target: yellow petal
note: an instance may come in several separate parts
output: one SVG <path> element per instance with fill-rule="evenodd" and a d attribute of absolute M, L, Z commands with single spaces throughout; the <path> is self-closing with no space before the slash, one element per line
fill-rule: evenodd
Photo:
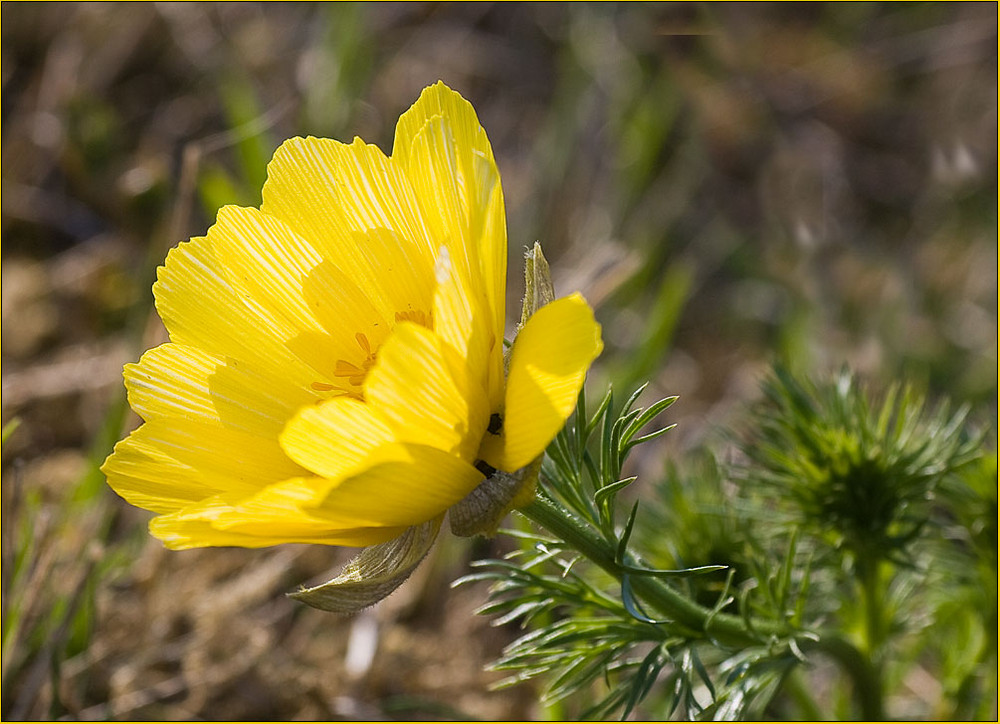
<path fill-rule="evenodd" d="M 340 342 L 337 359 L 354 360 L 359 354 L 363 358 L 363 350 L 357 347 L 355 340 L 358 333 L 364 333 L 375 347 L 389 334 L 392 317 L 386 316 L 363 290 L 359 288 L 349 276 L 329 260 L 323 260 L 309 271 L 302 279 L 300 290 L 303 302 L 321 327 L 298 328 L 295 336 L 288 341 L 288 346 L 302 358 L 309 360 L 331 343 L 315 337 L 326 337 Z M 329 366 L 329 360 L 325 360 L 325 366 Z"/>
<path fill-rule="evenodd" d="M 236 500 L 272 483 L 305 472 L 278 447 L 277 435 L 297 406 L 311 403 L 316 396 L 278 379 L 262 377 L 231 360 L 227 364 L 203 351 L 177 344 L 166 344 L 147 352 L 138 364 L 126 365 L 125 376 L 131 406 L 147 421 L 118 446 L 102 467 L 112 487 L 128 501 L 157 512 L 174 511 L 199 499 L 219 494 Z"/>
<path fill-rule="evenodd" d="M 359 527 L 371 525 L 407 526 L 420 524 L 438 516 L 467 495 L 483 478 L 483 474 L 468 462 L 434 448 L 420 445 L 396 444 L 380 447 L 369 459 L 372 466 L 336 485 L 319 507 L 309 511 L 318 516 L 329 515 L 332 521 L 347 517 Z"/>
<path fill-rule="evenodd" d="M 261 371 L 306 390 L 315 390 L 314 383 L 323 383 L 323 389 L 352 389 L 335 376 L 337 359 L 355 360 L 361 353 L 354 339 L 359 331 L 373 336 L 376 347 L 388 332 L 390 324 L 352 280 L 328 260 L 319 261 L 316 252 L 284 226 L 252 209 L 225 207 L 207 236 L 172 249 L 154 287 L 158 307 L 173 340 L 194 346 Z"/>
<path fill-rule="evenodd" d="M 158 513 L 172 512 L 217 493 L 217 489 L 207 484 L 195 469 L 178 461 L 156 446 L 143 439 L 146 429 L 156 423 L 148 423 L 115 445 L 113 454 L 108 457 L 101 469 L 112 489 L 131 504 Z"/>
<path fill-rule="evenodd" d="M 600 330 L 586 301 L 577 293 L 548 304 L 533 315 L 524 326 L 515 340 L 511 355 L 503 416 L 503 427 L 500 435 L 486 434 L 480 454 L 491 465 L 501 470 L 514 471 L 528 464 L 541 454 L 560 429 L 574 408 L 588 368 L 602 350 Z"/>
<path fill-rule="evenodd" d="M 284 341 L 295 336 L 297 331 L 284 320 L 276 318 L 258 307 L 253 307 L 243 294 L 233 288 L 209 238 L 201 237 L 180 244 L 169 252 L 164 266 L 158 268 L 158 278 L 153 288 L 157 308 L 173 342 L 200 349 L 207 353 L 236 360 L 273 372 L 287 383 L 307 389 L 317 373 L 290 351 Z"/>
<path fill-rule="evenodd" d="M 328 258 L 333 260 L 365 290 L 386 287 L 385 273 L 396 274 L 411 270 L 418 276 L 432 280 L 431 270 L 440 242 L 434 240 L 422 217 L 409 181 L 398 164 L 384 155 L 376 146 L 365 144 L 358 138 L 351 144 L 309 137 L 288 139 L 276 152 L 268 168 L 268 179 L 263 190 L 262 212 L 279 219 Z M 393 297 L 390 290 L 386 306 L 398 306 L 400 294 Z M 374 231 L 382 235 L 381 239 L 364 239 L 363 235 Z M 385 255 L 391 255 L 400 262 L 396 264 Z"/>
<path fill-rule="evenodd" d="M 229 206 L 220 210 L 217 223 L 209 230 L 208 238 L 214 245 L 218 258 L 224 262 L 226 272 L 233 285 L 244 290 L 244 297 L 259 307 L 269 316 L 282 321 L 296 333 L 282 341 L 291 342 L 305 334 L 310 344 L 296 344 L 294 349 L 300 356 L 308 355 L 307 363 L 328 379 L 335 379 L 336 361 L 356 352 L 354 334 L 338 337 L 328 334 L 307 301 L 304 290 L 310 276 L 329 267 L 320 265 L 324 259 L 316 249 L 281 222 L 257 210 Z M 384 318 L 374 314 L 371 305 L 358 304 L 341 311 L 347 318 L 355 319 L 360 328 L 365 329 L 385 323 Z M 341 301 L 356 299 L 342 296 Z"/>
<path fill-rule="evenodd" d="M 505 208 L 502 190 L 498 177 L 497 182 L 490 192 L 486 204 L 481 235 L 475 243 L 479 249 L 479 255 L 481 275 L 490 303 L 494 319 L 493 326 L 501 339 L 505 329 L 506 311 L 507 231 Z"/>
<path fill-rule="evenodd" d="M 191 519 L 180 520 L 174 515 L 161 515 L 152 519 L 149 524 L 150 534 L 162 541 L 167 548 L 174 550 L 181 550 L 202 547 L 232 546 L 250 548 L 257 548 L 276 545 L 286 542 L 282 539 L 253 534 L 247 534 L 231 531 L 218 530 L 212 527 L 211 523 L 203 520 Z M 303 542 L 323 543 L 326 541 L 316 540 Z"/>
<path fill-rule="evenodd" d="M 489 410 L 497 409 L 502 403 L 503 389 L 503 371 L 502 340 L 490 326 L 481 297 L 471 290 L 469 281 L 452 265 L 450 253 L 445 251 L 438 259 L 436 274 L 438 282 L 433 303 L 434 333 L 446 344 L 446 355 L 456 377 L 468 377 L 470 384 L 476 384 L 476 397 L 485 396 Z"/>
<path fill-rule="evenodd" d="M 294 460 L 317 475 L 327 478 L 338 480 L 362 464 L 373 449 L 392 440 L 392 433 L 387 424 L 374 413 L 371 406 L 353 398 L 336 398 L 316 406 L 305 407 L 287 424 L 280 438 L 282 448 Z"/>
<path fill-rule="evenodd" d="M 400 117 L 396 127 L 392 158 L 405 168 L 434 239 L 448 248 L 457 269 L 468 277 L 475 288 L 482 287 L 491 319 L 491 328 L 502 338 L 504 325 L 507 254 L 506 221 L 500 179 L 490 143 L 472 106 L 459 94 L 440 82 L 425 89 L 414 105 Z"/>
<path fill-rule="evenodd" d="M 361 536 L 371 537 L 377 528 L 389 529 L 420 524 L 438 516 L 469 493 L 484 477 L 471 465 L 454 456 L 426 446 L 386 443 L 370 454 L 367 467 L 339 481 L 322 478 L 298 478 L 277 482 L 253 496 L 230 506 L 212 508 L 197 515 L 211 514 L 214 527 L 239 532 L 259 531 L 264 535 L 285 537 L 287 541 L 324 538 L 328 542 L 345 545 Z M 387 532 L 383 540 L 392 536 Z"/>
<path fill-rule="evenodd" d="M 309 540 L 320 540 L 337 545 L 368 545 L 388 539 L 400 534 L 403 528 L 398 524 L 387 524 L 377 515 L 358 515 L 356 510 L 324 507 L 334 481 L 317 477 L 301 477 L 282 481 L 272 484 L 258 493 L 220 512 L 213 520 L 213 527 L 222 530 L 251 533 L 257 532 L 270 537 L 280 536 L 286 542 L 305 542 Z"/>
<path fill-rule="evenodd" d="M 172 418 L 181 426 L 188 420 L 213 421 L 224 426 L 267 437 L 276 436 L 299 407 L 316 402 L 318 393 L 297 387 L 276 375 L 262 373 L 234 360 L 226 361 L 195 348 L 177 344 L 166 344 L 145 353 L 138 364 L 126 365 L 124 374 L 130 405 L 145 420 Z"/>
<path fill-rule="evenodd" d="M 379 351 L 378 360 L 365 381 L 364 390 L 365 399 L 388 425 L 397 440 L 429 446 L 473 461 L 478 442 L 487 427 L 489 415 L 488 405 L 478 381 L 470 379 L 465 367 L 450 364 L 441 339 L 431 331 L 417 324 L 402 322 Z"/>
<path fill-rule="evenodd" d="M 283 505 L 273 510 L 262 508 L 239 511 L 222 499 L 206 499 L 173 513 L 156 517 L 150 523 L 150 532 L 172 550 L 208 546 L 262 547 L 286 543 L 312 543 L 354 546 L 364 546 L 379 543 L 400 535 L 405 528 L 334 528 L 325 520 L 315 518 L 294 507 L 291 501 L 280 499 Z"/>
<path fill-rule="evenodd" d="M 175 511 L 200 500 L 218 495 L 234 500 L 254 493 L 270 484 L 305 472 L 284 455 L 273 438 L 253 435 L 204 420 L 157 420 L 146 423 L 117 445 L 102 468 L 111 487 L 130 503 L 159 513 Z"/>

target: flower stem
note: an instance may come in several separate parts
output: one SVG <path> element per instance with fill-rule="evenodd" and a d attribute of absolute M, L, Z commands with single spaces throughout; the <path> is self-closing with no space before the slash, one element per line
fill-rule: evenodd
<path fill-rule="evenodd" d="M 856 573 L 861 593 L 865 625 L 864 632 L 864 650 L 860 653 L 867 661 L 868 671 L 865 677 L 869 680 L 867 686 L 872 689 L 872 697 L 878 699 L 872 703 L 872 713 L 861 712 L 865 718 L 882 718 L 883 673 L 882 668 L 882 656 L 885 639 L 884 613 L 882 603 L 880 562 L 876 556 L 863 557 Z"/>
<path fill-rule="evenodd" d="M 726 647 L 741 648 L 757 645 L 773 637 L 788 637 L 794 633 L 791 627 L 781 622 L 716 613 L 696 603 L 661 579 L 649 575 L 633 577 L 632 588 L 641 598 L 673 621 L 687 629 L 695 636 L 701 636 Z M 589 559 L 618 580 L 622 580 L 623 572 L 616 560 L 615 551 L 590 525 L 544 494 L 540 494 L 529 504 L 519 509 L 522 514 Z M 880 668 L 870 656 L 839 636 L 830 633 L 801 638 L 798 643 L 804 652 L 815 651 L 825 654 L 837 662 L 853 684 L 862 719 L 876 722 L 884 718 L 882 682 Z"/>
<path fill-rule="evenodd" d="M 883 616 L 880 585 L 881 578 L 878 558 L 871 557 L 865 559 L 858 565 L 857 580 L 861 591 L 865 628 L 865 648 L 868 656 L 874 663 L 879 660 L 884 641 L 884 635 Z"/>
<path fill-rule="evenodd" d="M 688 629 L 693 633 L 727 646 L 742 647 L 758 644 L 773 636 L 786 636 L 792 632 L 787 625 L 775 621 L 750 619 L 728 614 L 717 613 L 696 603 L 661 579 L 650 575 L 637 575 L 630 580 L 636 594 L 666 617 Z M 532 503 L 519 509 L 521 513 L 572 547 L 620 581 L 624 573 L 615 558 L 615 551 L 592 527 L 554 501 L 539 494 Z"/>
<path fill-rule="evenodd" d="M 799 671 L 792 671 L 784 681 L 784 690 L 798 707 L 798 720 L 821 721 L 825 716 L 816 703 L 808 686 L 804 681 Z"/>
<path fill-rule="evenodd" d="M 813 642 L 805 642 L 802 648 L 806 651 L 815 650 L 825 654 L 834 660 L 851 680 L 860 711 L 860 721 L 883 721 L 885 717 L 882 701 L 882 683 L 881 676 L 877 668 L 868 657 L 843 638 L 829 634 Z"/>

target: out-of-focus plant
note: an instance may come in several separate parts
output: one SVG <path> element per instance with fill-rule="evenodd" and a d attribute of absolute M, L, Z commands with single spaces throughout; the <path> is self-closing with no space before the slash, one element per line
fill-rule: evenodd
<path fill-rule="evenodd" d="M 635 502 L 619 515 L 619 495 L 637 479 L 623 474 L 625 459 L 635 446 L 656 439 L 671 427 L 643 431 L 675 398 L 666 398 L 645 409 L 635 407 L 641 388 L 617 411 L 610 393 L 590 412 L 582 394 L 577 413 L 549 448 L 538 500 L 521 511 L 544 532 L 509 531 L 526 543 L 506 560 L 481 561 L 478 571 L 462 580 L 494 580 L 491 599 L 481 612 L 498 615 L 497 624 L 519 620 L 529 631 L 507 648 L 494 667 L 512 673 L 500 686 L 541 678 L 543 702 L 565 700 L 569 715 L 585 718 L 628 717 L 641 702 L 648 716 L 718 719 L 863 717 L 876 720 L 892 714 L 886 701 L 929 646 L 937 652 L 942 687 L 941 713 L 988 716 L 995 704 L 985 683 L 996 664 L 995 613 L 996 569 L 996 457 L 981 457 L 982 440 L 967 424 L 967 410 L 929 409 L 914 389 L 894 385 L 881 401 L 872 400 L 847 371 L 824 383 L 802 380 L 780 367 L 764 382 L 764 401 L 750 413 L 739 463 L 725 471 L 708 453 L 688 476 L 671 466 L 651 499 Z M 808 682 L 815 665 L 826 658 L 838 664 L 848 684 L 818 697 Z M 933 620 L 947 613 L 953 637 L 966 643 L 958 652 L 934 643 Z M 961 595 L 933 593 L 944 576 Z"/>
<path fill-rule="evenodd" d="M 996 716 L 997 646 L 997 551 L 998 487 L 996 443 L 992 441 L 989 452 L 968 467 L 961 476 L 952 476 L 945 480 L 932 515 L 936 536 L 931 542 L 927 589 L 931 609 L 926 630 L 928 641 L 924 642 L 940 668 L 939 680 L 945 696 L 935 715 L 943 719 L 988 719 Z"/>

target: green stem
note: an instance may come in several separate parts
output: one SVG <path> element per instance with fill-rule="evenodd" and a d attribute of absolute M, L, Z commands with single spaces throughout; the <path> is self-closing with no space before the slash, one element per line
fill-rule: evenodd
<path fill-rule="evenodd" d="M 799 671 L 792 671 L 787 677 L 784 683 L 784 690 L 788 695 L 798 706 L 799 710 L 797 720 L 818 721 L 824 720 L 824 715 L 817 705 L 808 687 L 804 682 Z"/>
<path fill-rule="evenodd" d="M 881 675 L 870 659 L 845 639 L 832 635 L 826 635 L 815 641 L 806 641 L 802 647 L 804 651 L 816 650 L 825 654 L 837 662 L 842 670 L 851 680 L 860 711 L 860 719 L 868 721 L 883 721 L 885 717 L 882 701 L 883 696 Z"/>
<path fill-rule="evenodd" d="M 673 621 L 696 633 L 728 646 L 743 647 L 758 644 L 772 636 L 786 637 L 791 631 L 782 623 L 765 620 L 748 620 L 742 617 L 713 612 L 691 600 L 659 578 L 642 574 L 631 579 L 633 589 L 641 598 Z M 538 495 L 532 503 L 520 509 L 521 513 L 571 546 L 620 581 L 622 572 L 615 558 L 615 551 L 593 528 L 551 499 Z"/>
<path fill-rule="evenodd" d="M 880 586 L 879 561 L 865 560 L 859 567 L 857 574 L 858 583 L 861 589 L 865 626 L 865 641 L 866 653 L 873 662 L 877 662 L 880 658 L 880 653 L 884 640 L 882 621 L 883 617 Z"/>
<path fill-rule="evenodd" d="M 736 648 L 758 645 L 769 637 L 788 637 L 792 632 L 787 625 L 774 621 L 751 619 L 720 613 L 713 615 L 711 610 L 697 604 L 659 578 L 651 576 L 635 576 L 632 582 L 634 591 L 645 601 L 678 624 L 719 644 Z M 592 561 L 618 580 L 622 580 L 622 571 L 615 558 L 615 551 L 592 527 L 551 499 L 540 494 L 528 505 L 520 509 L 521 513 Z M 818 651 L 835 660 L 852 681 L 862 720 L 877 721 L 884 718 L 881 672 L 871 658 L 847 641 L 836 635 L 827 634 L 814 638 L 803 638 L 798 641 L 804 651 Z M 881 624 L 872 631 L 878 633 Z M 881 622 L 881 614 L 874 621 Z"/>
<path fill-rule="evenodd" d="M 872 704 L 881 719 L 883 709 L 882 699 L 883 693 L 882 651 L 885 639 L 884 612 L 882 606 L 880 563 L 876 556 L 870 556 L 862 559 L 857 573 L 857 577 L 861 592 L 865 625 L 864 632 L 864 656 L 868 665 L 869 686 L 873 691 L 872 697 L 877 696 L 877 704 Z M 863 713 L 867 719 L 876 716 Z"/>

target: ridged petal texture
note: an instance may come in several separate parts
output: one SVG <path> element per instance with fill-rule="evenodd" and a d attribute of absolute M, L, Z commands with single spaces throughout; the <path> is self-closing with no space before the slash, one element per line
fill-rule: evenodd
<path fill-rule="evenodd" d="M 171 340 L 124 369 L 129 402 L 145 423 L 117 446 L 102 468 L 112 488 L 129 502 L 157 513 L 149 528 L 171 548 L 226 545 L 251 547 L 296 542 L 375 547 L 363 561 L 379 561 L 377 596 L 400 582 L 427 550 L 446 512 L 482 484 L 488 466 L 513 473 L 537 460 L 570 413 L 588 368 L 601 349 L 599 327 L 579 294 L 551 302 L 525 323 L 511 351 L 505 375 L 503 343 L 507 244 L 503 194 L 492 149 L 470 103 L 440 82 L 428 88 L 398 122 L 391 157 L 358 139 L 349 144 L 309 137 L 286 140 L 269 165 L 261 209 L 224 207 L 207 234 L 176 246 L 159 271 L 153 294 Z M 356 591 L 363 566 L 338 581 Z"/>

